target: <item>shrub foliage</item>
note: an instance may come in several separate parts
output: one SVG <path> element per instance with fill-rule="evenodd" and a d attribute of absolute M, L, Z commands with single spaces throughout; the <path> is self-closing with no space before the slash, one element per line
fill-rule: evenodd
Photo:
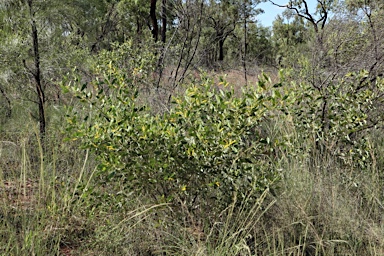
<path fill-rule="evenodd" d="M 271 158 L 277 146 L 260 129 L 262 123 L 277 116 L 284 98 L 279 92 L 279 88 L 270 87 L 268 77 L 262 75 L 256 89 L 248 88 L 237 94 L 222 78 L 219 84 L 205 77 L 201 83 L 188 85 L 184 94 L 173 98 L 172 106 L 166 113 L 154 114 L 143 104 L 133 79 L 137 73 L 137 67 L 130 67 L 130 76 L 110 64 L 96 76 L 99 78 L 89 84 L 74 84 L 69 87 L 89 110 L 89 114 L 82 121 L 74 111 L 68 118 L 70 131 L 73 139 L 80 139 L 84 147 L 91 149 L 100 161 L 99 172 L 102 181 L 119 185 L 120 189 L 150 193 L 157 198 L 167 201 L 174 199 L 176 195 L 195 201 L 202 197 L 206 198 L 210 196 L 223 203 L 230 202 L 234 191 L 243 197 L 251 190 L 262 192 L 279 176 L 271 164 Z"/>

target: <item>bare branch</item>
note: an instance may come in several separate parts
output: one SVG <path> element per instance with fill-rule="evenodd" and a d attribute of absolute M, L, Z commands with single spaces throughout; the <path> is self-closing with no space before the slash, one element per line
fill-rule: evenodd
<path fill-rule="evenodd" d="M 328 12 L 325 7 L 325 3 L 319 0 L 318 1 L 318 2 L 321 6 L 322 10 L 321 14 L 320 12 L 321 17 L 318 21 L 318 23 L 322 21 L 323 21 L 321 29 L 322 28 L 323 30 L 326 23 L 328 15 Z"/>
<path fill-rule="evenodd" d="M 312 23 L 314 27 L 316 32 L 318 32 L 317 22 L 315 21 L 313 17 L 309 12 L 308 6 L 306 2 L 307 1 L 303 1 L 305 6 L 305 10 L 304 13 L 305 15 L 302 14 L 299 9 L 293 6 L 289 5 L 282 5 L 274 3 L 272 0 L 269 0 L 269 2 L 276 6 L 283 8 L 288 8 L 286 9 L 294 10 L 298 16 L 307 20 Z"/>

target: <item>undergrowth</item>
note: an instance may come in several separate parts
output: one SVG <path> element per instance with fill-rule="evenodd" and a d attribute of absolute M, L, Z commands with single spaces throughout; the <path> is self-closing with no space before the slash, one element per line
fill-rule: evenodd
<path fill-rule="evenodd" d="M 76 141 L 66 141 L 59 124 L 52 124 L 43 143 L 39 138 L 36 125 L 32 119 L 25 121 L 21 127 L 19 119 L 7 121 L 7 129 L 2 130 L 0 137 L 0 216 L 0 253 L 4 255 L 245 255 L 384 255 L 384 228 L 383 221 L 384 199 L 383 190 L 384 150 L 382 134 L 378 129 L 368 139 L 371 146 L 369 153 L 373 161 L 363 169 L 345 163 L 332 153 L 306 152 L 299 153 L 298 148 L 316 148 L 316 142 L 303 141 L 289 120 L 273 120 L 263 124 L 261 132 L 273 140 L 284 138 L 291 141 L 292 145 L 275 153 L 272 165 L 281 178 L 271 187 L 258 194 L 251 190 L 247 194 L 240 196 L 235 192 L 231 195 L 231 202 L 221 211 L 207 207 L 203 209 L 197 204 L 191 206 L 182 196 L 173 198 L 173 202 L 154 200 L 150 192 L 132 193 L 128 190 L 115 191 L 115 185 L 101 183 L 96 173 L 98 163 L 92 153 L 79 147 Z M 13 125 L 18 128 L 17 133 L 10 132 Z"/>

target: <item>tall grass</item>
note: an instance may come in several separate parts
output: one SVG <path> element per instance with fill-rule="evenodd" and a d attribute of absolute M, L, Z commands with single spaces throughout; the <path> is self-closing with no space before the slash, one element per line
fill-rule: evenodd
<path fill-rule="evenodd" d="M 316 154 L 298 154 L 295 150 L 276 153 L 273 159 L 273 166 L 281 171 L 281 178 L 273 187 L 256 197 L 252 192 L 241 201 L 234 193 L 233 202 L 220 214 L 214 214 L 215 210 L 193 211 L 181 203 L 172 205 L 156 202 L 146 195 L 134 196 L 128 191 L 123 190 L 116 194 L 111 193 L 107 184 L 101 185 L 97 181 L 96 169 L 97 163 L 90 152 L 81 149 L 75 144 L 64 140 L 64 136 L 55 125 L 48 131 L 46 141 L 42 144 L 37 134 L 36 123 L 24 121 L 24 128 L 15 133 L 9 132 L 11 125 L 1 133 L 0 144 L 0 255 L 218 255 L 384 255 L 384 196 L 383 192 L 384 148 L 382 133 L 378 132 L 372 138 L 372 155 L 374 160 L 370 166 L 363 170 L 343 164 L 332 155 Z M 316 146 L 299 140 L 294 129 L 282 121 L 267 124 L 262 128 L 269 137 L 293 141 L 292 148 L 310 148 Z"/>
<path fill-rule="evenodd" d="M 58 255 L 71 231 L 74 228 L 69 207 L 75 196 L 70 192 L 75 190 L 76 185 L 71 179 L 80 173 L 79 163 L 75 160 L 77 152 L 63 154 L 66 149 L 62 147 L 61 137 L 59 133 L 51 137 L 47 137 L 43 147 L 38 135 L 36 127 L 32 122 L 24 122 L 24 129 L 16 134 L 4 130 L 1 140 L 1 176 L 0 186 L 1 192 L 0 212 L 2 219 L 0 226 L 1 231 L 0 242 L 0 250 L 3 255 Z M 74 162 L 70 166 L 68 162 Z M 73 170 L 78 168 L 78 172 Z"/>

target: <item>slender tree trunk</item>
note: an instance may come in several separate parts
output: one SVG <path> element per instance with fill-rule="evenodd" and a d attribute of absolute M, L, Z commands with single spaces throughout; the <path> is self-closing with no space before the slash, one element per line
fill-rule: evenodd
<path fill-rule="evenodd" d="M 224 40 L 225 40 L 222 35 L 220 38 L 219 36 L 219 42 L 218 40 L 219 48 L 219 55 L 218 59 L 219 61 L 223 61 L 224 59 Z"/>
<path fill-rule="evenodd" d="M 156 8 L 157 0 L 151 0 L 150 9 L 150 16 L 152 23 L 152 35 L 155 42 L 159 41 L 158 40 L 158 25 L 156 15 Z"/>
<path fill-rule="evenodd" d="M 167 21 L 166 8 L 167 0 L 162 0 L 162 23 L 161 40 L 164 45 L 166 42 L 166 37 L 167 25 Z"/>
<path fill-rule="evenodd" d="M 245 82 L 247 87 L 248 84 L 247 77 L 247 69 L 246 62 L 247 46 L 247 20 L 246 13 L 244 13 L 244 47 L 243 60 L 244 76 Z"/>
<path fill-rule="evenodd" d="M 45 109 L 44 105 L 45 101 L 44 89 L 42 84 L 42 80 L 40 62 L 40 57 L 39 46 L 38 33 L 33 11 L 32 6 L 32 0 L 28 0 L 29 9 L 31 18 L 31 28 L 33 44 L 34 65 L 34 69 L 33 74 L 36 85 L 36 92 L 38 96 L 38 102 L 40 131 L 40 138 L 44 138 L 46 130 Z"/>
<path fill-rule="evenodd" d="M 158 76 L 157 84 L 156 88 L 159 89 L 164 67 L 163 64 L 166 53 L 166 44 L 165 46 L 166 40 L 167 22 L 166 5 L 167 1 L 166 0 L 162 0 L 162 13 L 161 11 L 162 25 L 161 36 L 162 46 L 161 53 L 158 62 L 157 66 L 158 70 L 159 78 Z"/>

